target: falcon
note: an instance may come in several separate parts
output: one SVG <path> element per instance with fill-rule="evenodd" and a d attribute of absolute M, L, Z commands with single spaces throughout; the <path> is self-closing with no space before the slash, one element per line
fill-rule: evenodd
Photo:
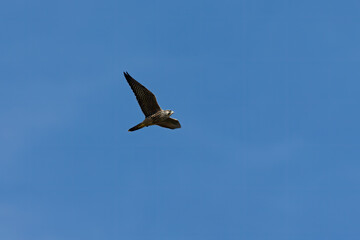
<path fill-rule="evenodd" d="M 181 126 L 178 120 L 170 117 L 175 111 L 169 110 L 165 110 L 161 109 L 157 102 L 155 95 L 150 91 L 138 82 L 133 78 L 132 78 L 128 72 L 124 72 L 124 75 L 127 81 L 135 95 L 141 109 L 145 116 L 145 120 L 144 121 L 129 129 L 128 131 L 135 131 L 147 126 L 156 125 L 166 128 L 172 129 L 181 128 Z"/>

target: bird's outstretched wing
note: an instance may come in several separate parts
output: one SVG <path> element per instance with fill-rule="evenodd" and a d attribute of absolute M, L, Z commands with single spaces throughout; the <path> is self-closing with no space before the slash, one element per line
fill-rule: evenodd
<path fill-rule="evenodd" d="M 166 120 L 162 122 L 157 124 L 158 125 L 162 127 L 168 128 L 171 129 L 181 128 L 181 126 L 178 120 L 177 119 L 170 118 L 166 119 Z"/>
<path fill-rule="evenodd" d="M 135 95 L 138 102 L 145 116 L 147 117 L 161 110 L 161 109 L 157 102 L 155 95 L 138 82 L 129 75 L 128 72 L 124 72 L 124 75 L 127 81 Z"/>

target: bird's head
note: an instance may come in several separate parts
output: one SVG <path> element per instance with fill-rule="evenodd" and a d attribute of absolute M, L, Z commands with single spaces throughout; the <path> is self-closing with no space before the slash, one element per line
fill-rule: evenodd
<path fill-rule="evenodd" d="M 166 114 L 167 112 L 168 116 L 170 116 L 175 112 L 171 110 L 166 110 Z"/>

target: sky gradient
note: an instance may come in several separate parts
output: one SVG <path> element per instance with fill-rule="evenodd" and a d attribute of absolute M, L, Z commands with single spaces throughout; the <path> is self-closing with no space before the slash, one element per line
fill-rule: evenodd
<path fill-rule="evenodd" d="M 0 240 L 73 240 L 77 239 L 176 240 L 220 239 L 225 240 L 280 240 L 359 239 L 360 193 L 360 129 L 359 96 L 360 82 L 360 2 L 327 0 L 281 1 L 250 0 L 232 1 L 1 1 L 0 6 L 0 71 Z M 155 94 L 161 107 L 174 110 L 174 117 L 180 120 L 182 128 L 174 131 L 154 126 L 130 133 L 128 129 L 144 119 L 134 96 L 123 75 L 126 71 Z"/>

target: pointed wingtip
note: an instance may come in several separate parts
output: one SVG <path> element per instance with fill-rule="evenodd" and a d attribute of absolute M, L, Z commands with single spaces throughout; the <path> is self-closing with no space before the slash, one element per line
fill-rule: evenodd
<path fill-rule="evenodd" d="M 132 79 L 131 75 L 126 71 L 124 72 L 123 72 L 126 79 L 126 80 L 130 81 L 128 80 Z"/>

